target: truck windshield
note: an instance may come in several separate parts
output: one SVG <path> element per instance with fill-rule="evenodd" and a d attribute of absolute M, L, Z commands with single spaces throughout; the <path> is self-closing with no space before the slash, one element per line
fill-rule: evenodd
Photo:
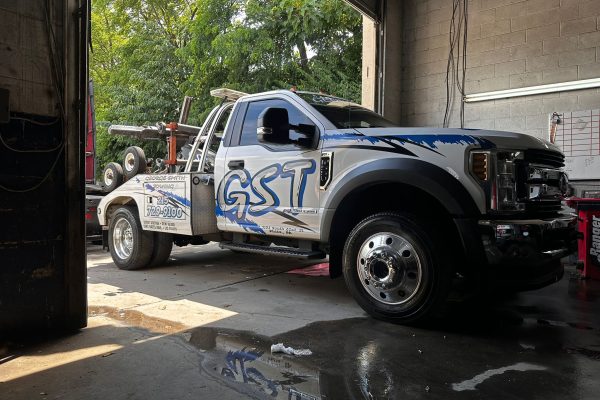
<path fill-rule="evenodd" d="M 395 125 L 378 114 L 361 106 L 343 99 L 328 95 L 302 92 L 297 92 L 298 95 L 310 104 L 338 128 L 342 129 L 347 128 L 361 128 L 392 127 Z"/>

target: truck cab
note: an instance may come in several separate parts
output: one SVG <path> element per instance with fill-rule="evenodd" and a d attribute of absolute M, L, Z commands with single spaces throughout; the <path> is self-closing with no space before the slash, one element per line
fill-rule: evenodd
<path fill-rule="evenodd" d="M 405 323 L 429 317 L 440 309 L 457 278 L 478 289 L 490 285 L 511 290 L 531 289 L 547 285 L 561 278 L 564 268 L 559 260 L 574 248 L 576 219 L 563 211 L 561 201 L 568 187 L 563 154 L 552 144 L 523 134 L 481 130 L 398 127 L 374 112 L 335 96 L 282 90 L 249 95 L 224 89 L 213 92 L 223 102 L 213 109 L 198 133 L 182 172 L 137 175 L 104 198 L 98 208 L 100 222 L 107 230 L 108 247 L 119 268 L 134 269 L 165 263 L 173 243 L 180 245 L 217 241 L 232 250 L 301 258 L 329 258 L 332 278 L 343 274 L 349 289 L 359 304 L 374 317 Z"/>

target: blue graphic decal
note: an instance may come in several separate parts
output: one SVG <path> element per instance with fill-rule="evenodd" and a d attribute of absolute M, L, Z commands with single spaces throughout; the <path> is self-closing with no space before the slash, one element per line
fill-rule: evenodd
<path fill-rule="evenodd" d="M 180 204 L 185 206 L 187 207 L 191 207 L 191 201 L 174 193 L 158 189 L 157 189 L 152 185 L 148 183 L 145 183 L 145 188 L 152 192 L 156 191 L 156 192 L 173 200 Z"/>
<path fill-rule="evenodd" d="M 437 149 L 436 143 L 447 144 L 474 145 L 478 145 L 485 149 L 495 148 L 494 144 L 488 140 L 476 136 L 452 134 L 432 134 L 430 135 L 403 135 L 393 136 L 393 138 L 410 141 L 416 143 L 429 146 L 433 149 Z"/>
<path fill-rule="evenodd" d="M 376 144 L 381 142 L 380 138 L 373 136 L 369 136 L 357 133 L 343 133 L 341 134 L 327 134 L 323 135 L 323 140 L 327 141 L 336 140 L 349 140 L 361 142 L 363 141 L 367 141 L 373 144 Z"/>
<path fill-rule="evenodd" d="M 251 176 L 247 170 L 232 170 L 227 173 L 222 180 L 217 191 L 216 208 L 215 208 L 217 216 L 224 217 L 231 222 L 238 224 L 246 230 L 264 234 L 263 230 L 256 222 L 249 220 L 247 216 L 258 217 L 274 212 L 281 216 L 276 209 L 282 204 L 278 195 L 269 185 L 277 179 L 289 179 L 289 205 L 291 209 L 302 207 L 308 176 L 316 172 L 316 160 L 308 160 L 295 160 L 287 162 L 282 165 L 278 163 L 267 166 Z M 240 189 L 231 190 L 231 186 L 235 181 Z M 258 199 L 253 201 L 251 194 Z M 284 218 L 292 218 L 284 214 Z"/>
<path fill-rule="evenodd" d="M 258 180 L 259 185 L 251 185 L 252 192 L 260 199 L 259 201 L 251 204 L 248 209 L 249 214 L 253 216 L 262 216 L 274 210 L 280 205 L 280 201 L 276 193 L 269 188 L 268 183 L 274 180 L 281 175 L 281 167 L 278 163 L 267 167 L 257 172 L 252 180 Z"/>
<path fill-rule="evenodd" d="M 291 182 L 290 199 L 289 199 L 291 207 L 303 207 L 303 198 L 306 187 L 308 175 L 314 174 L 316 170 L 316 164 L 314 160 L 301 160 L 297 161 L 292 161 L 283 165 L 281 176 L 283 178 L 290 178 Z"/>
<path fill-rule="evenodd" d="M 407 135 L 372 136 L 364 135 L 360 133 L 344 133 L 340 134 L 327 134 L 323 137 L 325 141 L 349 140 L 357 142 L 367 141 L 373 144 L 391 144 L 390 141 L 397 141 L 403 144 L 407 143 L 431 150 L 438 148 L 437 143 L 444 144 L 478 145 L 483 149 L 488 149 L 495 148 L 495 144 L 488 140 L 477 136 L 458 134 L 439 134 Z"/>
<path fill-rule="evenodd" d="M 239 224 L 245 230 L 260 234 L 265 234 L 264 230 L 256 223 L 245 218 L 238 218 L 235 212 L 231 211 L 226 211 L 222 209 L 218 203 L 217 203 L 215 207 L 215 213 L 217 217 L 224 217 L 228 220 L 233 223 Z"/>
<path fill-rule="evenodd" d="M 243 212 L 244 208 L 248 202 L 249 194 L 243 191 L 229 191 L 230 185 L 235 181 L 239 181 L 242 190 L 250 185 L 250 176 L 246 170 L 235 170 L 228 176 L 225 185 L 225 193 L 227 193 L 223 200 L 228 210 L 234 212 L 238 215 Z"/>

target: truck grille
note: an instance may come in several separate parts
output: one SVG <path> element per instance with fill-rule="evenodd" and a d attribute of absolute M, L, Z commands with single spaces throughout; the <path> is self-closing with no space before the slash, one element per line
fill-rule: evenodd
<path fill-rule="evenodd" d="M 517 196 L 520 202 L 524 204 L 526 212 L 532 214 L 554 214 L 561 211 L 563 194 L 560 186 L 562 173 L 561 168 L 564 167 L 564 156 L 562 153 L 548 150 L 527 150 L 523 161 L 517 168 Z"/>
<path fill-rule="evenodd" d="M 556 168 L 561 168 L 565 166 L 564 162 L 565 158 L 562 153 L 548 150 L 527 150 L 525 153 L 525 157 L 524 159 L 526 163 L 539 165 L 548 166 Z"/>
<path fill-rule="evenodd" d="M 560 212 L 562 209 L 561 200 L 555 201 L 545 200 L 543 201 L 536 201 L 526 202 L 525 209 L 526 213 L 537 214 L 552 214 Z"/>

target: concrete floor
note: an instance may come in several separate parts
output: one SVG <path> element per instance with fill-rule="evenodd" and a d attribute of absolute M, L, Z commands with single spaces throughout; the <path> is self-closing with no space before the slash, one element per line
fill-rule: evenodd
<path fill-rule="evenodd" d="M 76 334 L 52 338 L 25 338 L 0 345 L 0 399 L 190 399 L 280 398 L 285 399 L 389 399 L 401 398 L 598 399 L 600 390 L 600 282 L 581 282 L 571 270 L 560 283 L 541 290 L 520 294 L 492 304 L 463 304 L 452 307 L 446 318 L 431 326 L 419 328 L 392 325 L 370 319 L 351 299 L 341 280 L 289 274 L 285 272 L 309 264 L 297 261 L 231 253 L 212 245 L 176 249 L 168 266 L 144 271 L 126 272 L 118 270 L 99 248 L 89 248 L 88 264 L 90 326 Z M 314 353 L 308 357 L 271 354 L 270 344 L 282 342 L 295 348 L 308 348 Z"/>

